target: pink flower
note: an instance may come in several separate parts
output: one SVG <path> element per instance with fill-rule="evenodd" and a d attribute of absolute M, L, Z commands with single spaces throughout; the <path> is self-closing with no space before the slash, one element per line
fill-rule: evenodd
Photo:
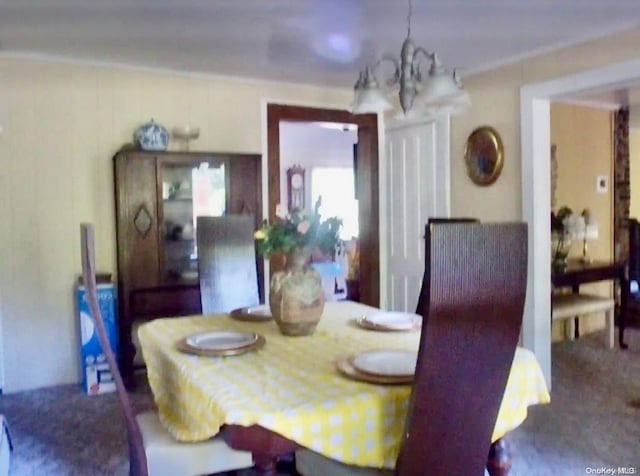
<path fill-rule="evenodd" d="M 310 227 L 310 224 L 308 220 L 304 220 L 300 222 L 297 227 L 297 231 L 301 234 L 306 234 Z"/>
<path fill-rule="evenodd" d="M 277 204 L 275 213 L 277 217 L 283 220 L 287 219 L 288 212 L 287 208 L 283 205 L 281 204 Z"/>

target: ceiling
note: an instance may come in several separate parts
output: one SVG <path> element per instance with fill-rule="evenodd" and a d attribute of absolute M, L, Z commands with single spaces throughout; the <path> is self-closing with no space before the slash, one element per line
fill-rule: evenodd
<path fill-rule="evenodd" d="M 358 70 L 385 52 L 397 55 L 406 33 L 408 3 L 395 0 L 1 0 L 0 5 L 0 54 L 54 57 L 101 63 L 127 65 L 200 73 L 327 85 L 337 87 L 353 87 Z M 412 36 L 417 44 L 438 52 L 445 65 L 458 68 L 463 75 L 476 72 L 532 54 L 637 26 L 640 21 L 640 0 L 413 0 Z"/>

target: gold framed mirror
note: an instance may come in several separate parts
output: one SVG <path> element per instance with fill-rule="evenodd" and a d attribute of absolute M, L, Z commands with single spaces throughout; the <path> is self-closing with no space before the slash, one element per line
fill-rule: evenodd
<path fill-rule="evenodd" d="M 489 126 L 483 126 L 476 129 L 472 132 L 467 140 L 465 151 L 465 161 L 468 175 L 475 184 L 482 186 L 486 186 L 495 182 L 499 176 L 503 167 L 504 153 L 502 141 L 497 131 L 493 128 Z"/>

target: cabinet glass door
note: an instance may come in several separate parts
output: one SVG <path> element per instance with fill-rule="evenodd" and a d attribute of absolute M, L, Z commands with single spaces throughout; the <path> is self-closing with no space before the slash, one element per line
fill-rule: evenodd
<path fill-rule="evenodd" d="M 198 278 L 197 265 L 196 224 L 198 216 L 221 216 L 225 214 L 227 206 L 227 173 L 224 161 L 207 161 L 189 163 L 163 163 L 160 170 L 162 189 L 162 201 L 160 237 L 163 250 L 160 257 L 163 262 L 161 267 L 164 277 L 170 280 L 192 280 Z"/>

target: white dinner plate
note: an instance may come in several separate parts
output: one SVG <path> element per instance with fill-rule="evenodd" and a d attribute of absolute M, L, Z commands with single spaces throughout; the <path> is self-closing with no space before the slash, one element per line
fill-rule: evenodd
<path fill-rule="evenodd" d="M 367 314 L 364 318 L 367 322 L 375 326 L 395 330 L 406 330 L 415 328 L 420 326 L 423 318 L 419 315 L 414 313 L 386 311 L 380 311 Z"/>
<path fill-rule="evenodd" d="M 351 363 L 352 358 L 345 358 L 339 360 L 336 364 L 338 371 L 343 375 L 349 378 L 360 381 L 377 384 L 408 384 L 414 381 L 414 376 L 388 376 L 371 374 L 357 370 Z"/>
<path fill-rule="evenodd" d="M 365 352 L 358 354 L 351 358 L 351 364 L 359 371 L 375 375 L 386 376 L 396 376 L 398 377 L 414 375 L 417 358 L 417 352 L 400 350 L 374 350 Z"/>
<path fill-rule="evenodd" d="M 186 340 L 186 344 L 194 349 L 220 351 L 242 348 L 254 344 L 258 338 L 257 334 L 249 332 L 231 331 L 208 331 L 190 335 Z"/>
<path fill-rule="evenodd" d="M 269 320 L 272 319 L 272 315 L 271 310 L 269 305 L 263 304 L 254 306 L 241 308 L 231 311 L 230 316 L 235 319 L 245 321 L 252 321 L 256 322 Z"/>
<path fill-rule="evenodd" d="M 271 313 L 270 306 L 266 304 L 259 305 L 245 308 L 244 307 L 244 312 L 248 314 L 263 317 L 272 317 Z"/>

